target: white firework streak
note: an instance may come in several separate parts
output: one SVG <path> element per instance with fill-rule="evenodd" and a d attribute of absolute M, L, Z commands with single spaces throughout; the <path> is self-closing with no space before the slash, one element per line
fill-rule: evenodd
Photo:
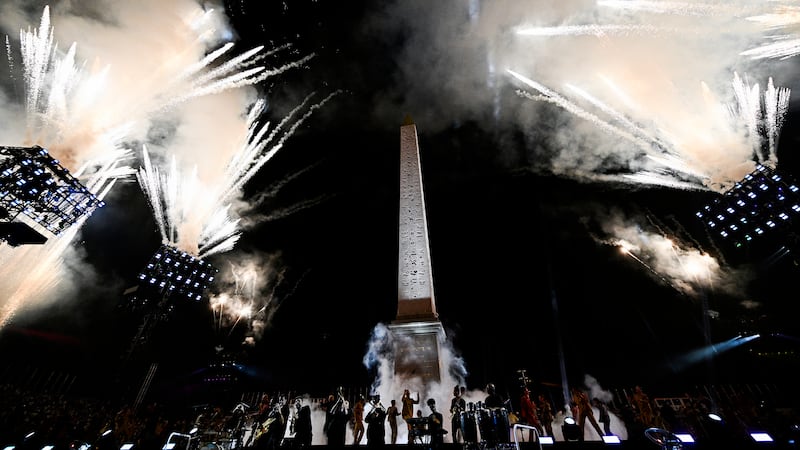
<path fill-rule="evenodd" d="M 567 87 L 621 124 L 624 128 L 617 127 L 594 114 L 585 110 L 557 93 L 532 80 L 509 70 L 514 77 L 540 92 L 541 96 L 526 95 L 529 99 L 551 102 L 580 117 L 590 121 L 602 129 L 630 141 L 645 151 L 647 158 L 676 173 L 688 174 L 701 180 L 709 179 L 708 168 L 698 167 L 696 162 L 690 162 L 682 150 L 674 145 L 665 143 L 653 137 L 619 112 L 579 88 L 569 85 Z M 790 91 L 785 88 L 775 88 L 771 78 L 762 103 L 758 84 L 751 86 L 735 72 L 732 85 L 736 101 L 735 105 L 727 105 L 728 119 L 732 125 L 741 124 L 748 130 L 746 134 L 758 162 L 774 166 L 776 162 L 776 149 L 781 127 L 788 109 Z M 622 175 L 625 179 L 635 182 L 693 189 L 707 189 L 707 187 L 676 179 L 666 171 L 662 173 L 643 171 L 638 173 Z M 653 152 L 654 147 L 663 150 L 660 154 Z"/>
<path fill-rule="evenodd" d="M 60 56 L 53 38 L 53 30 L 50 25 L 49 8 L 45 7 L 39 28 L 20 32 L 21 63 L 25 87 L 26 129 L 30 139 L 40 142 L 58 160 L 66 160 L 63 165 L 68 169 L 70 163 L 79 167 L 72 173 L 96 198 L 103 199 L 114 185 L 117 179 L 129 176 L 134 172 L 124 162 L 132 156 L 130 152 L 116 146 L 120 128 L 107 130 L 101 137 L 113 143 L 107 153 L 96 153 L 90 158 L 77 160 L 69 154 L 60 155 L 57 146 L 64 131 L 72 127 L 72 109 L 82 111 L 91 100 L 92 94 L 102 82 L 102 72 L 95 78 L 86 78 L 75 62 L 75 45 L 71 46 L 66 54 Z M 0 314 L 0 329 L 8 324 L 20 308 L 33 300 L 47 297 L 59 285 L 64 269 L 64 258 L 80 228 L 89 217 L 84 216 L 69 228 L 40 246 L 9 250 L 8 246 L 0 250 L 0 258 L 2 262 L 0 292 L 3 302 Z M 14 69 L 11 45 L 7 35 L 6 46 L 10 69 Z"/>
<path fill-rule="evenodd" d="M 742 9 L 726 5 L 702 3 L 659 1 L 631 0 L 598 0 L 597 5 L 599 6 L 632 11 L 642 11 L 659 14 L 666 14 L 690 16 L 706 16 L 717 15 L 725 13 L 729 14 L 741 11 Z"/>
<path fill-rule="evenodd" d="M 231 248 L 238 238 L 235 222 L 231 220 L 228 214 L 229 205 L 219 206 L 212 191 L 199 183 L 195 167 L 186 175 L 180 169 L 177 159 L 173 156 L 168 170 L 165 174 L 157 167 L 152 164 L 147 147 L 143 146 L 142 157 L 143 165 L 136 174 L 140 186 L 145 194 L 162 238 L 163 243 L 190 253 L 199 257 L 208 255 L 201 251 L 199 242 L 208 241 L 210 246 L 223 248 L 226 244 Z"/>
<path fill-rule="evenodd" d="M 313 105 L 286 130 L 284 128 L 308 103 L 315 94 L 310 94 L 282 120 L 276 128 L 265 138 L 264 137 L 269 127 L 269 122 L 260 128 L 255 125 L 265 106 L 265 102 L 256 102 L 248 113 L 248 135 L 244 143 L 235 154 L 226 170 L 225 184 L 216 188 L 220 194 L 216 204 L 227 202 L 241 194 L 241 188 L 283 147 L 285 143 L 310 116 L 340 92 L 335 91 Z M 227 213 L 229 206 L 225 206 L 225 215 L 218 213 L 213 221 L 208 222 L 204 229 L 201 239 L 200 255 L 207 256 L 232 250 L 241 233 L 238 227 L 239 221 L 231 219 Z M 278 140 L 273 143 L 274 139 L 279 136 Z"/>
<path fill-rule="evenodd" d="M 516 34 L 522 36 L 544 37 L 567 36 L 594 36 L 598 37 L 615 36 L 626 36 L 640 34 L 652 35 L 661 32 L 678 32 L 679 30 L 653 26 L 649 25 L 608 25 L 588 24 L 586 25 L 568 25 L 549 27 L 518 27 L 515 31 Z"/>
<path fill-rule="evenodd" d="M 150 87 L 149 91 L 117 101 L 118 96 L 107 90 L 108 66 L 88 75 L 75 60 L 77 44 L 73 43 L 65 54 L 60 53 L 50 25 L 49 7 L 45 7 L 38 29 L 20 32 L 20 47 L 24 72 L 29 139 L 45 147 L 60 160 L 80 166 L 86 157 L 79 153 L 101 153 L 121 145 L 132 126 L 189 100 L 255 84 L 307 63 L 314 55 L 305 56 L 272 69 L 257 64 L 273 53 L 290 49 L 290 44 L 265 52 L 263 46 L 254 48 L 220 63 L 234 48 L 234 43 L 227 43 L 187 67 L 176 67 L 170 61 L 152 69 L 152 80 L 143 80 L 142 84 Z M 85 142 L 85 136 L 92 136 L 96 142 L 92 147 Z M 13 60 L 10 43 L 7 43 L 9 61 Z M 112 137 L 117 140 L 101 141 Z M 69 152 L 65 156 L 58 152 Z M 102 115 L 97 113 L 105 108 Z"/>
<path fill-rule="evenodd" d="M 786 34 L 768 35 L 767 38 L 773 42 L 761 45 L 741 52 L 741 56 L 747 56 L 753 59 L 775 59 L 784 60 L 800 54 L 800 39 L 796 32 L 792 34 Z M 797 28 L 800 23 L 800 7 L 783 5 L 779 5 L 773 13 L 758 15 L 747 17 L 747 20 L 759 24 L 767 31 L 784 29 L 793 27 Z"/>
<path fill-rule="evenodd" d="M 226 325 L 230 326 L 229 337 L 242 318 L 252 318 L 257 290 L 258 270 L 262 269 L 250 264 L 241 266 L 230 262 L 230 273 L 234 280 L 232 293 L 225 292 L 210 296 L 209 301 L 210 306 L 215 317 L 215 325 L 218 333 Z"/>
<path fill-rule="evenodd" d="M 521 75 L 513 71 L 507 70 L 510 74 L 524 83 L 540 92 L 543 96 L 539 97 L 530 96 L 527 92 L 522 94 L 533 100 L 542 100 L 554 103 L 577 116 L 590 121 L 601 129 L 612 134 L 625 139 L 633 143 L 640 149 L 644 151 L 646 155 L 672 169 L 693 175 L 697 174 L 696 170 L 688 169 L 685 163 L 676 164 L 673 160 L 661 158 L 659 153 L 653 151 L 654 146 L 658 145 L 658 141 L 646 141 L 639 137 L 635 126 L 634 133 L 631 132 L 613 125 L 594 114 L 580 107 L 559 94 L 535 81 Z"/>
<path fill-rule="evenodd" d="M 764 92 L 762 100 L 759 84 L 748 85 L 747 80 L 735 73 L 732 84 L 737 104 L 732 109 L 732 115 L 746 126 L 753 150 L 759 162 L 773 166 L 777 164 L 777 145 L 780 133 L 789 105 L 790 92 L 789 88 L 776 88 L 770 76 L 767 88 Z M 763 143 L 766 138 L 766 147 Z"/>
<path fill-rule="evenodd" d="M 107 124 L 99 129 L 92 126 L 93 139 L 101 144 L 93 150 L 85 151 L 62 147 L 67 134 L 75 130 L 86 130 L 79 122 L 89 116 L 98 117 L 98 113 L 93 110 L 94 101 L 103 93 L 107 68 L 91 75 L 79 68 L 75 60 L 77 46 L 73 42 L 66 54 L 60 54 L 53 37 L 53 29 L 50 25 L 49 7 L 45 7 L 38 29 L 20 31 L 20 46 L 25 87 L 25 99 L 28 139 L 44 147 L 69 170 L 77 170 L 73 175 L 92 185 L 91 192 L 107 192 L 118 178 L 129 176 L 134 172 L 132 168 L 123 166 L 123 162 L 131 157 L 130 152 L 120 147 L 126 132 L 131 127 L 131 123 Z M 90 179 L 83 179 L 86 172 L 96 174 Z M 9 43 L 7 50 L 11 60 L 11 48 Z M 96 185 L 101 182 L 105 185 Z"/>
<path fill-rule="evenodd" d="M 174 157 L 167 177 L 152 164 L 147 149 L 143 148 L 143 166 L 138 171 L 137 178 L 150 206 L 164 242 L 202 258 L 232 250 L 240 237 L 239 219 L 232 217 L 230 201 L 239 196 L 243 185 L 250 179 L 283 147 L 285 143 L 315 110 L 321 107 L 335 95 L 338 90 L 312 106 L 300 117 L 294 120 L 315 94 L 310 94 L 284 118 L 270 133 L 270 122 L 259 126 L 258 122 L 266 106 L 264 99 L 257 100 L 247 113 L 247 134 L 233 154 L 220 184 L 211 186 L 200 186 L 195 172 L 190 176 L 183 176 Z"/>
<path fill-rule="evenodd" d="M 596 115 L 582 108 L 554 91 L 535 81 L 509 69 L 508 72 L 523 83 L 539 92 L 542 96 L 538 97 L 532 96 L 526 92 L 520 92 L 525 96 L 531 99 L 538 100 L 544 100 L 555 104 L 572 113 L 593 123 L 603 130 L 632 142 L 648 154 L 652 152 L 650 144 L 636 136 L 605 121 Z"/>
<path fill-rule="evenodd" d="M 225 62 L 218 67 L 205 73 L 200 73 L 233 48 L 234 43 L 227 43 L 222 47 L 206 56 L 203 60 L 190 67 L 174 81 L 177 86 L 188 84 L 188 88 L 180 95 L 169 94 L 168 101 L 162 106 L 166 108 L 171 107 L 197 97 L 213 94 L 240 87 L 254 85 L 267 79 L 303 65 L 316 56 L 311 54 L 289 63 L 284 64 L 277 69 L 267 70 L 265 66 L 250 67 L 265 57 L 262 53 L 264 46 L 256 47 Z M 291 47 L 286 45 L 278 49 L 287 49 Z M 278 48 L 266 54 L 276 53 Z"/>
<path fill-rule="evenodd" d="M 610 116 L 616 121 L 620 123 L 630 133 L 643 139 L 653 147 L 662 151 L 664 155 L 647 154 L 646 157 L 664 167 L 671 169 L 676 172 L 688 174 L 696 177 L 702 179 L 707 177 L 707 175 L 690 166 L 685 160 L 676 155 L 675 151 L 668 145 L 656 138 L 626 117 L 620 112 L 609 106 L 587 92 L 567 82 L 566 87 L 588 101 L 594 106 L 604 113 Z M 652 173 L 643 173 L 641 177 L 629 178 L 641 181 L 648 179 L 654 182 L 664 178 Z M 669 183 L 672 187 L 691 185 L 690 183 L 678 182 L 674 181 Z M 658 183 L 663 184 L 664 180 Z"/>
<path fill-rule="evenodd" d="M 152 70 L 153 80 L 141 80 L 146 90 L 122 97 L 106 88 L 110 73 L 108 66 L 90 73 L 84 70 L 85 64 L 76 61 L 77 45 L 73 43 L 63 54 L 55 41 L 49 7 L 45 7 L 38 28 L 20 31 L 21 70 L 26 114 L 26 140 L 42 146 L 93 193 L 103 199 L 121 178 L 129 177 L 136 172 L 126 164 L 132 153 L 121 144 L 129 139 L 133 127 L 172 106 L 192 98 L 257 83 L 269 77 L 305 63 L 311 57 L 305 57 L 276 69 L 252 66 L 270 54 L 260 47 L 219 64 L 218 59 L 229 52 L 233 46 L 226 45 L 188 68 L 175 66 L 173 58 L 181 49 L 169 54 L 170 60 L 157 61 Z M 63 259 L 83 220 L 36 249 L 0 249 L 0 258 L 3 262 L 0 292 L 4 310 L 1 325 L 7 323 L 18 308 L 28 302 L 44 298 L 60 281 Z M 212 224 L 222 231 L 231 229 L 220 215 L 210 214 Z M 214 233 L 203 234 L 217 249 L 233 245 L 217 238 Z M 6 48 L 10 69 L 16 68 L 10 39 L 6 35 Z M 165 227 L 168 222 L 161 222 L 159 231 L 172 242 L 177 233 Z M 171 212 L 179 201 L 173 195 L 167 198 L 166 208 Z M 176 195 L 177 187 L 173 186 L 167 191 Z M 217 65 L 215 69 L 207 70 L 212 64 Z M 174 215 L 169 223 L 176 223 Z"/>
<path fill-rule="evenodd" d="M 760 96 L 758 84 L 750 86 L 735 73 L 733 82 L 732 84 L 736 100 L 736 104 L 733 111 L 734 116 L 738 114 L 741 121 L 745 126 L 754 152 L 760 161 L 765 160 L 764 155 L 760 145 L 759 132 L 759 124 L 762 118 L 762 114 L 760 104 Z"/>
<path fill-rule="evenodd" d="M 242 295 L 238 292 L 232 294 L 226 293 L 214 295 L 209 298 L 209 305 L 214 316 L 215 329 L 218 333 L 226 326 L 230 326 L 229 337 L 242 318 L 249 319 L 253 313 L 254 302 L 253 298 Z"/>
<path fill-rule="evenodd" d="M 584 90 L 568 83 L 565 86 L 580 96 L 624 126 L 627 130 L 645 140 L 664 151 L 669 151 L 667 146 L 651 135 L 622 114 L 610 106 L 604 103 Z"/>
<path fill-rule="evenodd" d="M 658 14 L 705 17 L 716 16 L 724 16 L 737 17 L 745 15 L 747 21 L 760 25 L 766 31 L 786 29 L 800 25 L 800 7 L 787 4 L 778 4 L 772 12 L 746 16 L 749 10 L 764 8 L 760 3 L 745 6 L 717 4 L 661 1 L 615 0 L 598 0 L 598 6 L 631 11 L 641 11 Z M 769 35 L 765 37 L 771 42 L 741 52 L 740 55 L 749 57 L 753 59 L 779 59 L 784 60 L 800 54 L 800 38 L 796 33 L 790 33 Z"/>
<path fill-rule="evenodd" d="M 158 168 L 152 165 L 146 146 L 143 146 L 142 158 L 143 166 L 137 171 L 137 178 L 140 186 L 148 202 L 150 207 L 159 232 L 164 242 L 172 242 L 171 234 L 167 230 L 167 220 L 165 214 L 165 208 L 162 191 L 163 182 Z"/>
<path fill-rule="evenodd" d="M 248 114 L 248 135 L 246 141 L 232 159 L 226 170 L 226 179 L 231 183 L 224 187 L 223 199 L 227 199 L 237 195 L 246 182 L 252 178 L 283 146 L 288 138 L 307 120 L 314 111 L 320 108 L 335 96 L 341 93 L 341 91 L 335 91 L 310 107 L 291 127 L 284 131 L 286 127 L 297 114 L 308 104 L 315 94 L 310 94 L 281 121 L 270 133 L 266 138 L 264 137 L 269 130 L 269 122 L 258 128 L 256 123 L 265 106 L 263 101 L 256 102 Z"/>
<path fill-rule="evenodd" d="M 777 150 L 780 133 L 789 107 L 790 89 L 786 88 L 776 88 L 771 77 L 768 79 L 768 87 L 764 94 L 765 115 L 766 127 L 766 132 L 769 142 L 770 159 L 773 160 L 777 158 Z"/>
<path fill-rule="evenodd" d="M 623 181 L 627 181 L 633 184 L 641 184 L 657 186 L 661 186 L 669 188 L 684 190 L 697 190 L 695 191 L 708 190 L 696 183 L 682 181 L 675 179 L 674 175 L 663 174 L 647 171 L 641 171 L 633 174 L 622 174 Z M 610 180 L 616 181 L 617 177 L 609 177 Z M 599 177 L 597 178 L 601 179 L 604 177 Z"/>

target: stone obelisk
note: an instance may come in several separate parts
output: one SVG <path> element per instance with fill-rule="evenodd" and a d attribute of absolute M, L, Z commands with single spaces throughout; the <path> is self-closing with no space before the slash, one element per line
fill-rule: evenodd
<path fill-rule="evenodd" d="M 442 372 L 440 357 L 440 347 L 445 338 L 444 330 L 436 312 L 421 167 L 416 126 L 408 116 L 400 130 L 400 171 L 398 296 L 397 317 L 389 326 L 394 338 L 395 363 L 394 374 L 406 378 L 419 377 L 423 382 L 440 381 Z"/>

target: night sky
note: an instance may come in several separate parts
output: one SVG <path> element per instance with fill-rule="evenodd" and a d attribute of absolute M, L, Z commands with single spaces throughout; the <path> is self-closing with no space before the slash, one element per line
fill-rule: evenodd
<path fill-rule="evenodd" d="M 302 1 L 273 2 L 227 1 L 224 6 L 241 49 L 292 43 L 294 55 L 316 54 L 308 64 L 257 87 L 270 100 L 269 118 L 278 120 L 306 94 L 341 92 L 317 111 L 244 189 L 244 199 L 254 204 L 243 221 L 243 237 L 232 252 L 211 256 L 208 261 L 223 270 L 230 262 L 259 261 L 263 268 L 259 299 L 271 299 L 269 323 L 251 347 L 241 343 L 253 330 L 245 323 L 219 328 L 204 302 L 179 306 L 179 313 L 155 331 L 144 359 L 159 361 L 166 385 L 187 380 L 221 354 L 235 354 L 256 386 L 325 392 L 337 385 L 366 386 L 374 375 L 362 362 L 374 326 L 392 321 L 396 312 L 399 132 L 406 114 L 414 119 L 419 137 L 436 305 L 451 345 L 464 360 L 469 388 L 477 389 L 492 381 L 508 391 L 518 386 L 517 370 L 523 369 L 542 386 L 562 383 L 583 384 L 587 374 L 605 388 L 642 385 L 653 391 L 680 391 L 687 385 L 715 382 L 767 382 L 789 380 L 797 367 L 794 286 L 799 264 L 793 252 L 769 265 L 769 255 L 788 238 L 764 239 L 763 246 L 740 252 L 726 250 L 710 239 L 694 212 L 720 194 L 709 190 L 668 188 L 611 180 L 610 176 L 632 170 L 611 153 L 594 150 L 629 144 L 609 135 L 598 139 L 588 124 L 549 103 L 526 100 L 514 92 L 521 87 L 502 75 L 487 76 L 484 59 L 488 40 L 500 47 L 503 39 L 447 42 L 441 36 L 469 23 L 466 4 L 452 11 L 423 2 Z M 77 298 L 31 308 L 0 332 L 0 351 L 18 366 L 45 365 L 110 383 L 126 366 L 121 359 L 139 322 L 120 308 L 123 290 L 134 285 L 136 275 L 161 242 L 143 195 L 135 181 L 120 184 L 85 224 L 76 243 L 97 276 L 74 275 L 85 284 Z M 638 230 L 642 235 L 668 237 L 685 248 L 717 257 L 726 274 L 724 283 L 687 290 L 649 261 L 640 262 L 611 245 L 613 222 Z M 746 329 L 788 335 L 765 337 L 716 357 L 713 369 L 701 362 L 683 364 L 689 352 L 704 346 L 703 298 L 719 316 L 711 320 L 711 342 L 722 342 Z M 788 175 L 797 173 L 797 101 L 793 101 L 781 135 L 777 167 Z M 795 61 L 761 62 L 773 66 L 777 85 L 797 87 Z M 570 147 L 609 179 L 591 179 L 578 163 L 566 168 L 560 146 Z M 568 22 L 555 3 L 543 2 L 540 24 Z M 555 44 L 552 52 L 577 62 L 583 57 Z M 485 22 L 504 22 L 486 9 Z M 537 60 L 533 66 L 540 70 L 549 60 Z"/>

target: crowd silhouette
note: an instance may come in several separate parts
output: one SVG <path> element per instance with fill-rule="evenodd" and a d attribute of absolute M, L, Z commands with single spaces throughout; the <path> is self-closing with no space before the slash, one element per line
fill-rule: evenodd
<path fill-rule="evenodd" d="M 429 431 L 426 442 L 432 444 L 446 442 L 462 443 L 476 440 L 475 432 L 464 428 L 466 422 L 452 420 L 453 414 L 467 411 L 473 406 L 461 402 L 461 389 L 456 387 L 448 420 L 436 408 L 436 398 L 425 401 L 430 414 L 423 414 L 424 405 L 415 408 L 420 399 L 404 394 L 406 411 L 400 412 L 395 399 L 390 399 L 388 408 L 384 406 L 379 395 L 348 392 L 339 387 L 332 394 L 316 399 L 307 395 L 292 397 L 278 393 L 262 393 L 259 405 L 247 409 L 238 397 L 220 405 L 171 405 L 154 401 L 137 405 L 116 403 L 121 399 L 73 396 L 62 393 L 28 391 L 13 385 L 0 385 L 0 423 L 4 424 L 0 433 L 0 445 L 39 450 L 46 445 L 53 445 L 55 449 L 79 450 L 83 445 L 98 449 L 118 450 L 123 443 L 132 443 L 137 449 L 148 450 L 162 449 L 171 436 L 192 436 L 192 430 L 198 435 L 187 441 L 174 441 L 190 450 L 231 450 L 235 448 L 272 449 L 283 447 L 304 448 L 321 441 L 330 446 L 400 444 L 390 418 L 394 417 L 395 423 L 421 417 L 423 421 L 436 418 L 438 431 Z M 646 429 L 652 427 L 689 433 L 700 439 L 714 434 L 704 417 L 713 411 L 724 417 L 732 433 L 743 433 L 751 429 L 769 430 L 778 439 L 789 439 L 799 417 L 796 410 L 779 401 L 786 396 L 773 386 L 704 387 L 678 395 L 650 397 L 640 385 L 629 389 L 616 390 L 607 402 L 595 397 L 588 403 L 589 391 L 572 387 L 573 398 L 581 403 L 559 408 L 548 392 L 535 395 L 525 388 L 518 401 L 500 400 L 500 408 L 508 408 L 508 424 L 527 424 L 535 428 L 539 435 L 565 440 L 566 434 L 552 432 L 561 429 L 568 417 L 589 422 L 580 437 L 589 440 L 613 433 L 612 416 L 626 429 L 628 440 L 644 439 Z M 236 434 L 234 428 L 244 420 L 249 422 L 247 435 Z M 312 414 L 322 414 L 326 417 L 323 427 L 312 424 Z M 274 429 L 256 433 L 257 426 L 268 422 L 275 425 Z M 357 432 L 359 418 L 367 427 L 359 440 Z M 496 394 L 489 390 L 486 397 L 494 403 Z M 519 436 L 523 441 L 533 439 L 529 436 Z M 439 399 L 443 404 L 452 399 Z"/>

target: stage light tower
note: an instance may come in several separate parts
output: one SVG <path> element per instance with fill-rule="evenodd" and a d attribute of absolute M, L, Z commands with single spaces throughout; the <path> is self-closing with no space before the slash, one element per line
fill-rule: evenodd
<path fill-rule="evenodd" d="M 157 323 L 167 320 L 179 301 L 197 302 L 202 300 L 204 292 L 213 282 L 218 270 L 209 263 L 188 253 L 166 244 L 162 244 L 138 275 L 138 285 L 126 290 L 124 299 L 129 309 L 143 313 L 143 321 L 134 338 L 128 353 L 128 358 L 142 344 L 148 340 Z"/>
<path fill-rule="evenodd" d="M 168 245 L 162 245 L 140 273 L 138 277 L 140 285 L 147 286 L 149 290 L 158 292 L 165 297 L 176 298 L 184 298 L 195 301 L 201 300 L 204 292 L 213 281 L 217 270 L 209 263 L 197 257 Z"/>
<path fill-rule="evenodd" d="M 781 232 L 785 233 L 793 230 L 800 215 L 800 188 L 778 172 L 758 163 L 755 169 L 718 198 L 695 213 L 714 238 L 737 249 L 747 249 L 770 236 L 777 236 Z"/>
<path fill-rule="evenodd" d="M 93 212 L 104 204 L 53 158 L 41 146 L 25 147 L 0 146 L 0 238 L 13 246 L 25 244 L 42 244 L 48 239 L 33 227 L 40 228 L 48 233 L 56 236 Z"/>

